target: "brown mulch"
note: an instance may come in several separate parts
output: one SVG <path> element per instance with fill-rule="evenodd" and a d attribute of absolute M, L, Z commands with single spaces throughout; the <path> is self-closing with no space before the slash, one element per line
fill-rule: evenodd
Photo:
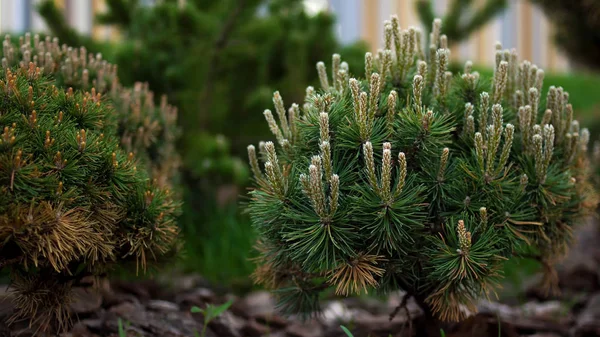
<path fill-rule="evenodd" d="M 77 289 L 76 298 L 71 307 L 76 322 L 71 331 L 59 336 L 66 337 L 118 337 L 119 318 L 123 322 L 128 336 L 167 337 L 193 337 L 203 329 L 203 314 L 189 312 L 192 306 L 204 307 L 208 304 L 220 304 L 232 299 L 233 306 L 209 324 L 206 337 L 345 337 L 340 325 L 350 328 L 356 337 L 371 336 L 409 336 L 424 335 L 439 336 L 439 326 L 422 326 L 423 312 L 412 299 L 390 322 L 389 315 L 402 301 L 402 293 L 393 294 L 385 301 L 368 298 L 334 299 L 323 304 L 323 313 L 319 318 L 305 321 L 295 317 L 283 317 L 277 313 L 273 296 L 267 292 L 259 291 L 241 297 L 218 293 L 197 275 L 168 276 L 168 287 L 165 282 L 151 281 L 125 282 L 121 281 L 104 282 L 97 291 Z M 558 268 L 562 295 L 549 299 L 540 299 L 535 289 L 528 289 L 525 303 L 511 305 L 492 302 L 480 302 L 479 313 L 459 324 L 444 326 L 446 337 L 487 336 L 534 336 L 541 337 L 570 336 L 577 337 L 600 336 L 600 226 L 591 223 L 577 232 L 577 244 L 565 261 Z M 0 287 L 0 337 L 34 336 L 24 323 L 8 327 L 5 322 L 11 312 L 10 293 Z"/>

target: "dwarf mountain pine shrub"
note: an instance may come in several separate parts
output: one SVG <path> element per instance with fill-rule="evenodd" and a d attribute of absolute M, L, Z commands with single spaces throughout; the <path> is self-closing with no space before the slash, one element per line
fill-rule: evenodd
<path fill-rule="evenodd" d="M 144 270 L 149 262 L 171 253 L 176 248 L 178 229 L 174 220 L 177 208 L 167 190 L 153 183 L 143 165 L 138 165 L 135 155 L 121 150 L 117 134 L 118 116 L 93 88 L 88 92 L 65 90 L 56 86 L 52 80 L 47 78 L 43 69 L 30 62 L 27 67 L 3 67 L 0 71 L 0 124 L 2 128 L 0 139 L 0 267 L 10 270 L 16 312 L 13 319 L 31 319 L 31 323 L 43 329 L 65 328 L 69 323 L 70 288 L 85 277 L 104 273 L 113 263 L 131 261 Z"/>
<path fill-rule="evenodd" d="M 331 287 L 340 295 L 360 294 L 373 287 L 384 293 L 400 289 L 414 297 L 427 313 L 441 320 L 459 320 L 476 310 L 476 300 L 492 292 L 502 274 L 503 261 L 513 257 L 533 257 L 548 266 L 566 252 L 574 225 L 589 211 L 584 198 L 589 191 L 584 150 L 588 142 L 587 131 L 574 120 L 566 91 L 552 86 L 546 96 L 541 93 L 544 71 L 527 61 L 518 64 L 516 51 L 504 50 L 497 44 L 495 74 L 490 80 L 479 75 L 468 61 L 461 75 L 448 73 L 449 50 L 438 19 L 433 24 L 431 44 L 425 53 L 421 48 L 419 29 L 400 30 L 396 16 L 385 23 L 385 49 L 365 56 L 365 79 L 354 79 L 338 54 L 333 55 L 330 78 L 322 61 L 317 66 L 322 89 L 307 88 L 304 105 L 293 104 L 286 110 L 279 92 L 274 94 L 275 113 L 265 109 L 264 114 L 276 141 L 247 147 L 256 186 L 250 193 L 248 209 L 258 233 L 259 265 L 254 275 L 256 281 L 278 290 L 282 307 L 288 312 L 309 313 L 318 310 L 318 293 Z M 550 266 L 543 281 L 549 290 L 556 280 Z"/>
<path fill-rule="evenodd" d="M 177 109 L 168 104 L 165 94 L 161 98 L 160 105 L 156 106 L 153 92 L 149 90 L 147 83 L 136 82 L 133 88 L 123 87 L 119 82 L 116 65 L 108 63 L 100 54 L 94 55 L 88 53 L 85 47 L 75 48 L 60 44 L 58 39 L 47 36 L 43 39 L 36 35 L 32 37 L 29 33 L 20 37 L 16 45 L 8 34 L 3 42 L 2 63 L 3 68 L 18 66 L 27 68 L 30 62 L 41 68 L 44 74 L 51 76 L 57 86 L 65 89 L 86 90 L 93 88 L 99 93 L 108 97 L 117 114 L 117 126 L 122 148 L 127 152 L 131 152 L 145 165 L 159 185 L 172 188 L 177 181 L 177 172 L 180 160 L 175 147 L 175 141 L 179 134 L 177 123 Z"/>

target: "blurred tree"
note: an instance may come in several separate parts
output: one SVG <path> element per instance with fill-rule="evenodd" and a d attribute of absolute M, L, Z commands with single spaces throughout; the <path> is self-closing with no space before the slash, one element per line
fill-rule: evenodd
<path fill-rule="evenodd" d="M 477 6 L 473 4 L 473 0 L 451 0 L 446 15 L 442 18 L 444 23 L 442 30 L 451 44 L 457 44 L 465 40 L 474 32 L 481 28 L 507 7 L 508 0 L 486 0 L 484 4 Z M 438 15 L 434 12 L 433 3 L 431 0 L 417 0 L 416 6 L 420 21 L 428 29 L 427 36 L 431 33 L 431 24 Z M 428 41 L 432 40 L 429 37 Z"/>
<path fill-rule="evenodd" d="M 90 51 L 114 54 L 113 63 L 119 65 L 119 77 L 123 83 L 130 84 L 136 81 L 148 81 L 151 89 L 159 94 L 166 93 L 171 101 L 181 109 L 181 125 L 190 137 L 183 138 L 184 151 L 196 148 L 194 135 L 199 129 L 222 134 L 231 139 L 233 148 L 243 148 L 243 144 L 265 138 L 268 131 L 263 125 L 263 118 L 254 112 L 270 101 L 273 88 L 279 88 L 283 95 L 298 103 L 303 99 L 304 91 L 299 89 L 317 83 L 316 75 L 312 75 L 316 63 L 323 60 L 338 50 L 350 64 L 350 70 L 362 70 L 351 66 L 363 60 L 364 48 L 360 44 L 344 47 L 340 46 L 333 32 L 334 17 L 327 12 L 311 16 L 305 13 L 302 0 L 191 0 L 187 1 L 163 0 L 152 6 L 143 5 L 137 0 L 107 0 L 107 11 L 97 16 L 98 22 L 118 27 L 123 36 L 123 41 L 109 50 L 103 45 L 80 36 L 61 19 L 61 14 L 53 1 L 44 1 L 40 7 L 40 13 L 45 18 L 54 34 L 70 45 L 84 44 Z"/>
<path fill-rule="evenodd" d="M 540 6 L 551 22 L 555 25 L 554 36 L 556 44 L 564 51 L 576 66 L 587 68 L 600 71 L 600 1 L 596 0 L 572 0 L 568 1 L 560 0 L 531 0 L 531 2 Z"/>
<path fill-rule="evenodd" d="M 104 52 L 109 52 L 112 48 L 108 48 L 108 44 L 98 41 L 93 40 L 91 37 L 79 34 L 75 29 L 67 25 L 62 10 L 51 1 L 48 1 L 40 4 L 38 8 L 40 15 L 44 17 L 49 30 L 56 36 L 60 37 L 60 42 L 68 46 L 85 46 L 90 52 L 98 52 L 102 50 Z M 44 34 L 39 35 L 43 38 Z"/>
<path fill-rule="evenodd" d="M 219 196 L 223 195 L 221 186 L 232 185 L 243 186 L 248 180 L 247 170 L 230 153 L 241 154 L 247 143 L 255 143 L 270 136 L 260 111 L 271 102 L 273 89 L 277 87 L 288 101 L 303 104 L 305 87 L 319 83 L 314 67 L 318 61 L 327 61 L 334 52 L 342 53 L 353 76 L 361 76 L 363 71 L 362 62 L 366 48 L 360 43 L 342 47 L 334 35 L 334 17 L 326 11 L 312 16 L 305 12 L 302 0 L 162 0 L 149 7 L 138 0 L 106 0 L 107 10 L 96 17 L 97 22 L 117 27 L 123 38 L 119 41 L 107 44 L 79 35 L 67 24 L 53 1 L 47 0 L 41 3 L 39 10 L 54 34 L 71 45 L 83 44 L 90 52 L 103 54 L 108 61 L 118 65 L 118 77 L 123 84 L 130 85 L 136 81 L 147 82 L 156 95 L 167 94 L 170 102 L 179 108 L 179 121 L 183 132 L 179 146 L 183 161 L 182 172 L 185 206 L 181 221 L 185 234 L 186 228 L 195 228 L 187 234 L 208 242 L 217 231 L 205 227 L 198 234 L 198 224 L 204 224 Z M 236 245 L 233 239 L 218 237 L 227 246 Z M 201 251 L 202 242 L 191 243 L 195 251 Z M 236 196 L 240 192 L 227 192 Z"/>

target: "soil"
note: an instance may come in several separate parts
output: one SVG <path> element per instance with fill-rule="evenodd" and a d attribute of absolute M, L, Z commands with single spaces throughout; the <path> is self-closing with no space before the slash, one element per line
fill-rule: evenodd
<path fill-rule="evenodd" d="M 202 331 L 204 318 L 201 313 L 190 313 L 193 306 L 202 308 L 209 304 L 219 304 L 234 300 L 230 308 L 207 325 L 206 337 L 346 337 L 339 325 L 347 326 L 356 337 L 371 336 L 440 336 L 439 326 L 423 325 L 423 312 L 412 299 L 390 321 L 390 315 L 403 300 L 402 292 L 394 293 L 384 301 L 371 298 L 332 299 L 323 303 L 323 313 L 319 318 L 305 321 L 297 317 L 283 317 L 277 313 L 274 297 L 269 292 L 259 291 L 239 297 L 216 290 L 196 275 L 170 276 L 168 284 L 161 280 L 128 282 L 118 281 L 104 281 L 97 291 L 82 289 L 76 289 L 76 299 L 71 307 L 76 322 L 70 332 L 61 334 L 62 337 L 119 337 L 119 319 L 127 336 L 168 337 L 194 337 Z M 533 285 L 522 290 L 524 297 L 513 303 L 479 302 L 479 312 L 459 324 L 444 326 L 444 335 L 448 337 L 484 336 L 532 336 L 541 337 L 570 336 L 577 337 L 600 336 L 600 244 L 600 226 L 593 221 L 577 231 L 577 242 L 570 254 L 557 268 L 560 281 L 561 295 L 544 299 Z M 4 286 L 0 290 L 0 336 L 35 336 L 24 323 L 7 326 L 5 322 L 12 311 L 9 292 Z"/>

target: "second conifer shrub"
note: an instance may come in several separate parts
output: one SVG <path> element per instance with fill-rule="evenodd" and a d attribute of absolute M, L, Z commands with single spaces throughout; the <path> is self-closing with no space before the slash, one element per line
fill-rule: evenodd
<path fill-rule="evenodd" d="M 149 263 L 172 254 L 177 249 L 178 229 L 175 220 L 178 208 L 167 189 L 157 185 L 135 156 L 122 150 L 117 132 L 118 116 L 93 88 L 88 92 L 69 90 L 57 87 L 44 73 L 43 69 L 30 62 L 28 66 L 2 67 L 0 74 L 0 270 L 9 269 L 16 312 L 12 320 L 29 319 L 32 325 L 44 330 L 63 329 L 70 324 L 69 305 L 72 301 L 71 288 L 87 277 L 102 275 L 116 263 L 134 262 L 134 268 L 144 271 Z"/>
<path fill-rule="evenodd" d="M 2 58 L 2 66 L 5 68 L 17 66 L 24 68 L 31 62 L 42 69 L 43 73 L 53 80 L 56 86 L 65 90 L 89 90 L 93 88 L 105 98 L 114 108 L 117 130 L 121 145 L 126 152 L 131 152 L 148 170 L 160 186 L 172 188 L 177 186 L 178 179 L 178 171 L 180 159 L 175 147 L 175 143 L 180 131 L 177 125 L 177 108 L 169 104 L 165 95 L 161 96 L 160 103 L 156 104 L 154 94 L 146 83 L 136 82 L 132 88 L 125 87 L 120 83 L 117 73 L 117 66 L 104 60 L 101 54 L 94 55 L 88 52 L 85 47 L 74 47 L 59 43 L 58 38 L 34 36 L 28 33 L 13 41 L 8 34 L 3 41 Z"/>
<path fill-rule="evenodd" d="M 274 94 L 275 113 L 267 109 L 263 112 L 276 141 L 247 147 L 256 186 L 250 193 L 248 209 L 260 237 L 257 246 L 261 261 L 254 275 L 256 281 L 276 289 L 285 312 L 307 314 L 318 310 L 318 294 L 331 287 L 340 295 L 360 294 L 374 288 L 383 293 L 401 289 L 414 297 L 430 316 L 443 320 L 459 320 L 476 310 L 476 300 L 491 293 L 502 276 L 503 262 L 513 257 L 532 257 L 549 266 L 567 251 L 573 228 L 591 208 L 585 203 L 588 190 L 586 149 L 590 133 L 574 121 L 566 90 L 552 86 L 544 96 L 541 91 L 545 72 L 526 60 L 518 64 L 516 51 L 496 47 L 496 62 L 493 79 L 480 76 L 468 61 L 461 75 L 447 72 L 450 54 L 439 18 L 433 23 L 431 45 L 423 51 L 419 29 L 400 30 L 396 16 L 385 23 L 385 50 L 365 56 L 365 79 L 354 79 L 338 55 L 333 55 L 330 78 L 322 61 L 317 66 L 322 88 L 307 88 L 304 105 L 292 104 L 287 110 L 279 93 Z M 550 291 L 556 280 L 550 266 L 542 284 Z"/>

